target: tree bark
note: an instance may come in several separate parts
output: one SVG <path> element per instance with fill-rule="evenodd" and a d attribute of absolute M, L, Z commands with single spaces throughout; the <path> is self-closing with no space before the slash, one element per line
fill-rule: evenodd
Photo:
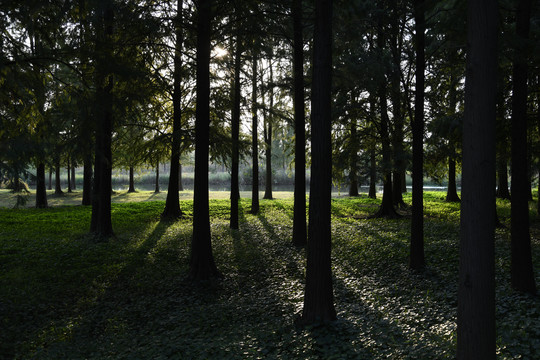
<path fill-rule="evenodd" d="M 159 162 L 158 163 L 156 166 L 156 170 L 155 185 L 155 193 L 159 193 L 160 192 L 159 177 L 160 177 Z"/>
<path fill-rule="evenodd" d="M 259 180 L 258 157 L 258 129 L 257 106 L 257 62 L 258 60 L 255 52 L 252 59 L 252 193 L 251 214 L 258 214 L 259 210 Z M 254 52 L 257 50 L 253 49 Z"/>
<path fill-rule="evenodd" d="M 357 123 L 356 119 L 351 119 L 351 131 L 350 129 L 351 136 L 351 148 L 349 161 L 350 163 L 349 186 L 349 196 L 354 197 L 359 196 L 358 185 L 358 167 L 357 163 L 358 153 L 357 127 Z"/>
<path fill-rule="evenodd" d="M 310 191 L 310 213 L 309 238 L 307 246 L 307 257 L 306 284 L 302 317 L 302 324 L 323 323 L 336 320 L 336 313 L 333 301 L 333 292 L 331 262 L 331 160 L 332 156 L 331 139 L 331 93 L 332 49 L 332 0 L 316 0 L 315 5 L 314 55 L 313 66 L 312 105 L 312 173 Z"/>
<path fill-rule="evenodd" d="M 71 170 L 70 161 L 68 157 L 67 172 L 67 178 L 68 176 L 67 182 L 68 188 L 67 192 L 70 193 L 72 193 L 72 188 L 71 184 L 72 184 L 71 174 Z"/>
<path fill-rule="evenodd" d="M 306 180 L 305 169 L 306 165 L 305 144 L 305 118 L 304 77 L 303 68 L 304 64 L 303 43 L 303 13 L 301 0 L 293 0 L 292 4 L 293 28 L 293 97 L 294 119 L 295 143 L 295 168 L 294 191 L 293 227 L 292 242 L 297 247 L 305 246 L 307 242 L 306 211 Z"/>
<path fill-rule="evenodd" d="M 272 121 L 268 117 L 265 110 L 263 111 L 264 117 L 264 130 L 265 152 L 265 188 L 264 199 L 273 199 L 272 188 L 273 183 L 272 176 L 272 135 L 273 131 L 272 126 Z M 264 101 L 264 91 L 263 93 L 263 103 Z"/>
<path fill-rule="evenodd" d="M 129 184 L 128 193 L 132 193 L 136 191 L 135 189 L 134 182 L 134 170 L 133 166 L 130 166 L 129 169 Z"/>
<path fill-rule="evenodd" d="M 461 202 L 457 192 L 456 175 L 456 157 L 455 142 L 452 134 L 449 139 L 449 143 L 450 153 L 448 159 L 448 183 L 446 199 L 447 202 Z M 449 94 L 449 110 L 450 115 L 454 116 L 456 111 L 457 99 L 457 92 L 456 88 L 458 85 L 457 76 L 452 73 L 451 76 Z M 454 52 L 452 52 L 453 61 L 455 61 L 456 57 Z"/>
<path fill-rule="evenodd" d="M 97 66 L 97 81 L 98 87 L 96 96 L 98 103 L 97 109 L 98 121 L 96 132 L 94 195 L 92 206 L 91 232 L 93 232 L 97 241 L 103 241 L 114 235 L 112 227 L 111 215 L 112 169 L 112 152 L 111 148 L 112 138 L 112 100 L 113 76 L 107 68 L 107 63 L 112 55 L 112 42 L 114 13 L 111 2 L 107 2 L 98 5 L 98 31 L 103 33 L 100 47 L 97 51 L 98 55 Z"/>
<path fill-rule="evenodd" d="M 77 165 L 76 163 L 72 161 L 71 172 L 71 186 L 73 190 L 76 190 L 76 169 Z"/>
<path fill-rule="evenodd" d="M 173 118 L 172 141 L 171 158 L 168 188 L 165 206 L 162 216 L 164 218 L 180 218 L 182 214 L 179 203 L 179 193 L 181 186 L 181 169 L 180 160 L 181 130 L 181 97 L 182 61 L 181 56 L 183 45 L 183 0 L 177 0 L 177 12 L 175 25 L 176 29 L 173 81 Z"/>
<path fill-rule="evenodd" d="M 83 162 L 83 188 L 82 205 L 92 205 L 91 195 L 92 197 L 92 158 L 90 153 L 85 155 Z"/>
<path fill-rule="evenodd" d="M 52 190 L 52 176 L 53 170 L 51 166 L 49 169 L 49 177 L 48 186 L 48 190 Z"/>
<path fill-rule="evenodd" d="M 453 156 L 449 156 L 448 163 L 449 161 L 448 174 L 448 185 L 446 199 L 444 199 L 448 202 L 461 202 L 457 192 L 456 175 L 456 161 Z"/>
<path fill-rule="evenodd" d="M 458 301 L 457 359 L 495 359 L 496 339 L 495 327 L 494 222 L 493 210 L 495 205 L 495 122 L 497 51 L 497 0 L 470 0 L 468 4 L 467 32 L 468 44 L 465 93 L 465 112 L 463 130 L 463 161 L 462 182 L 460 258 Z"/>
<path fill-rule="evenodd" d="M 376 161 L 375 148 L 373 145 L 370 150 L 370 175 L 369 190 L 368 197 L 374 199 L 376 199 Z"/>
<path fill-rule="evenodd" d="M 45 166 L 43 162 L 39 162 L 37 166 L 36 173 L 36 208 L 45 208 L 48 206 L 46 190 L 45 181 Z"/>
<path fill-rule="evenodd" d="M 231 178 L 231 206 L 230 229 L 239 229 L 239 139 L 240 117 L 241 87 L 240 83 L 241 63 L 241 57 L 242 51 L 241 46 L 240 29 L 237 28 L 235 53 L 234 62 L 234 73 L 233 96 L 232 123 L 231 129 L 232 133 L 232 155 Z M 238 9 L 234 10 L 238 12 Z"/>
<path fill-rule="evenodd" d="M 416 72 L 415 106 L 414 118 L 411 125 L 412 131 L 413 164 L 412 179 L 412 209 L 410 255 L 409 264 L 411 269 L 416 270 L 423 269 L 425 265 L 424 252 L 423 195 L 423 147 L 424 125 L 424 81 L 425 59 L 425 4 L 424 0 L 414 0 L 414 6 L 415 28 Z"/>
<path fill-rule="evenodd" d="M 528 206 L 529 194 L 531 188 L 528 177 L 527 148 L 527 69 L 528 49 L 520 43 L 526 43 L 529 35 L 531 8 L 531 0 L 519 0 L 517 7 L 516 29 L 517 35 L 520 41 L 514 50 L 513 75 L 512 74 L 513 84 L 511 130 L 512 143 L 511 147 L 512 169 L 511 196 L 511 281 L 513 288 L 519 291 L 536 294 L 536 287 L 533 267 L 532 263 L 531 244 L 529 229 L 529 210 Z"/>
<path fill-rule="evenodd" d="M 196 58 L 197 64 L 196 87 L 196 96 L 197 100 L 196 107 L 195 132 L 195 170 L 194 193 L 193 222 L 193 235 L 191 245 L 191 252 L 189 277 L 194 280 L 205 280 L 219 275 L 213 257 L 212 250 L 209 211 L 208 174 L 210 114 L 210 71 L 209 67 L 210 59 L 211 10 L 212 0 L 198 0 L 197 35 L 197 51 Z"/>
<path fill-rule="evenodd" d="M 60 162 L 58 158 L 55 161 L 55 195 L 62 195 L 63 193 L 62 189 L 61 188 L 61 177 Z"/>

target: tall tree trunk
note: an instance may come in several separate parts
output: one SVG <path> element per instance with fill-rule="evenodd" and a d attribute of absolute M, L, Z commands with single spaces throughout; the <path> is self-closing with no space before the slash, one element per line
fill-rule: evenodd
<path fill-rule="evenodd" d="M 85 155 L 83 162 L 83 188 L 82 205 L 91 205 L 92 203 L 91 196 L 92 198 L 92 158 L 90 153 Z"/>
<path fill-rule="evenodd" d="M 76 177 L 75 173 L 76 167 L 77 166 L 75 162 L 72 161 L 71 165 L 71 187 L 74 191 L 76 188 Z"/>
<path fill-rule="evenodd" d="M 383 192 L 381 207 L 373 217 L 382 217 L 395 218 L 399 216 L 396 211 L 393 204 L 392 185 L 392 155 L 389 132 L 389 125 L 390 121 L 388 116 L 387 95 L 386 73 L 379 86 L 378 93 L 381 114 L 380 127 L 380 135 L 382 146 Z M 382 20 L 379 21 L 377 36 L 377 46 L 382 51 L 385 47 L 385 43 L 384 32 L 382 26 Z"/>
<path fill-rule="evenodd" d="M 60 164 L 60 160 L 57 158 L 55 161 L 55 194 L 58 195 L 62 195 L 63 193 L 62 189 L 61 188 L 61 179 L 60 174 L 61 176 Z"/>
<path fill-rule="evenodd" d="M 448 183 L 446 199 L 447 202 L 459 202 L 460 200 L 457 192 L 456 175 L 456 157 L 455 142 L 452 136 L 450 136 L 449 143 L 450 152 L 448 159 Z M 456 89 L 458 85 L 457 76 L 452 73 L 451 76 L 449 94 L 449 110 L 450 115 L 454 116 L 456 111 L 457 99 L 457 91 Z M 453 61 L 456 61 L 457 54 L 452 52 Z"/>
<path fill-rule="evenodd" d="M 302 317 L 302 324 L 312 324 L 318 322 L 328 322 L 337 319 L 333 301 L 333 290 L 331 264 L 331 172 L 332 147 L 331 140 L 331 93 L 332 49 L 332 0 L 316 0 L 315 7 L 314 53 L 313 62 L 312 107 L 312 173 L 310 191 L 310 197 L 309 238 L 307 248 L 306 284 Z"/>
<path fill-rule="evenodd" d="M 48 206 L 46 190 L 45 185 L 45 166 L 43 162 L 39 162 L 37 166 L 36 173 L 36 208 L 45 208 Z"/>
<path fill-rule="evenodd" d="M 231 129 L 232 133 L 232 155 L 231 178 L 231 206 L 230 229 L 239 229 L 239 139 L 240 117 L 241 87 L 240 81 L 241 65 L 241 56 L 242 52 L 241 45 L 240 31 L 239 27 L 236 31 L 236 44 L 234 62 L 234 73 L 233 96 L 232 123 Z"/>
<path fill-rule="evenodd" d="M 182 178 L 182 164 L 180 161 L 178 171 L 178 190 L 180 191 L 184 191 L 183 183 Z"/>
<path fill-rule="evenodd" d="M 357 126 L 357 119 L 351 119 L 351 148 L 349 161 L 350 165 L 349 184 L 349 196 L 354 197 L 359 196 L 358 187 L 358 168 L 357 164 L 358 152 Z"/>
<path fill-rule="evenodd" d="M 48 190 L 52 190 L 52 179 L 53 169 L 51 166 L 49 169 L 49 177 L 48 186 Z"/>
<path fill-rule="evenodd" d="M 252 193 L 251 214 L 258 214 L 259 210 L 259 180 L 258 157 L 258 132 L 257 103 L 257 62 L 258 60 L 255 52 L 252 59 Z M 254 52 L 257 50 L 253 49 Z"/>
<path fill-rule="evenodd" d="M 269 119 L 265 109 L 263 112 L 264 116 L 264 130 L 265 152 L 265 188 L 264 199 L 273 199 L 272 188 L 272 134 L 273 132 L 271 119 Z M 264 91 L 263 94 L 263 108 L 264 106 Z"/>
<path fill-rule="evenodd" d="M 106 64 L 112 55 L 112 47 L 113 23 L 114 17 L 112 5 L 109 1 L 98 5 L 98 31 L 103 33 L 100 48 L 97 63 L 97 81 L 98 87 L 96 96 L 98 103 L 98 125 L 96 129 L 95 167 L 94 188 L 95 193 L 92 205 L 91 231 L 95 234 L 97 241 L 106 240 L 113 235 L 111 216 L 112 168 L 112 153 L 111 149 L 112 137 L 112 101 L 113 75 L 106 70 Z"/>
<path fill-rule="evenodd" d="M 448 185 L 446 199 L 444 199 L 448 202 L 461 202 L 457 192 L 456 175 L 456 161 L 454 156 L 449 156 L 448 163 L 449 161 L 448 174 Z"/>
<path fill-rule="evenodd" d="M 183 45 L 183 0 L 177 0 L 177 12 L 175 25 L 176 31 L 174 64 L 173 83 L 173 118 L 172 141 L 171 158 L 168 188 L 165 207 L 161 217 L 168 218 L 180 218 L 182 214 L 179 203 L 179 193 L 181 185 L 180 144 L 181 146 L 181 91 L 182 69 L 182 61 L 181 57 Z"/>
<path fill-rule="evenodd" d="M 398 4 L 398 0 L 392 0 L 391 5 L 393 12 L 391 19 L 391 39 L 392 67 L 390 75 L 390 95 L 392 104 L 394 124 L 394 129 L 392 138 L 394 163 L 392 180 L 393 182 L 392 194 L 393 198 L 393 203 L 395 206 L 406 207 L 402 195 L 402 174 L 405 170 L 404 141 L 404 118 L 402 108 L 402 100 L 400 84 L 401 74 L 401 46 L 399 22 L 400 18 Z"/>
<path fill-rule="evenodd" d="M 411 125 L 412 129 L 413 164 L 412 183 L 412 209 L 411 232 L 410 254 L 409 265 L 411 269 L 416 270 L 422 269 L 425 265 L 424 254 L 423 205 L 423 146 L 424 124 L 424 98 L 425 40 L 424 36 L 425 30 L 425 4 L 424 0 L 415 0 L 414 3 L 416 58 L 416 73 L 415 108 L 414 119 Z"/>
<path fill-rule="evenodd" d="M 209 210 L 208 171 L 209 151 L 210 103 L 210 50 L 211 14 L 212 0 L 198 0 L 197 37 L 197 48 L 196 61 L 197 65 L 196 86 L 196 96 L 197 100 L 196 107 L 195 132 L 195 165 L 193 221 L 193 235 L 191 245 L 190 269 L 189 276 L 195 280 L 203 280 L 219 275 L 214 260 L 212 252 Z"/>
<path fill-rule="evenodd" d="M 67 192 L 70 193 L 72 193 L 71 182 L 71 171 L 70 160 L 68 156 L 67 165 L 67 184 L 68 188 Z"/>
<path fill-rule="evenodd" d="M 368 197 L 374 199 L 376 199 L 376 159 L 375 148 L 373 145 L 370 150 L 370 177 L 369 188 Z"/>
<path fill-rule="evenodd" d="M 306 210 L 306 178 L 305 169 L 306 165 L 305 144 L 305 120 L 304 77 L 303 68 L 304 64 L 303 43 L 303 13 L 301 0 L 292 0 L 293 30 L 293 97 L 294 119 L 295 143 L 295 168 L 294 191 L 293 228 L 292 241 L 295 246 L 299 247 L 307 245 Z"/>
<path fill-rule="evenodd" d="M 128 193 L 131 193 L 137 191 L 135 190 L 134 181 L 134 170 L 133 166 L 130 166 L 129 169 L 129 184 Z"/>
<path fill-rule="evenodd" d="M 159 165 L 159 161 L 156 166 L 156 170 L 155 185 L 155 193 L 159 193 L 160 191 L 159 178 L 160 174 Z"/>
<path fill-rule="evenodd" d="M 517 7 L 516 29 L 517 35 L 520 40 L 516 45 L 513 66 L 513 84 L 511 130 L 512 144 L 512 151 L 511 155 L 512 161 L 511 203 L 511 284 L 516 290 L 536 294 L 536 288 L 531 251 L 531 243 L 529 229 L 529 211 L 528 204 L 530 188 L 528 176 L 528 163 L 524 160 L 528 158 L 527 137 L 527 62 L 528 56 L 527 49 L 521 44 L 526 42 L 529 36 L 531 5 L 531 0 L 519 0 Z"/>
<path fill-rule="evenodd" d="M 495 200 L 495 122 L 497 51 L 497 0 L 469 0 L 468 5 L 467 31 L 468 45 L 465 93 L 465 112 L 463 128 L 463 156 L 459 278 L 458 301 L 457 356 L 458 360 L 469 359 L 495 359 L 496 341 L 495 324 L 494 230 L 495 226 L 493 212 Z"/>

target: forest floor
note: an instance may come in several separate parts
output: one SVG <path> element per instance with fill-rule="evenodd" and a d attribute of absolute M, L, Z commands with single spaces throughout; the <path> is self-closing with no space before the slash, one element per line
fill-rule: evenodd
<path fill-rule="evenodd" d="M 159 219 L 165 203 L 148 191 L 133 195 L 149 201 L 116 201 L 111 208 L 115 237 L 105 243 L 94 243 L 88 233 L 91 207 L 67 205 L 81 202 L 70 195 L 48 200 L 54 205 L 47 209 L 2 207 L 0 214 L 0 359 L 300 359 L 455 359 L 459 228 L 459 204 L 444 203 L 444 193 L 425 193 L 425 249 L 427 269 L 419 274 L 408 269 L 409 216 L 394 220 L 367 218 L 377 210 L 380 199 L 338 197 L 332 200 L 332 260 L 337 321 L 329 325 L 298 328 L 294 324 L 302 309 L 305 267 L 305 251 L 291 246 L 293 199 L 261 200 L 260 215 L 249 215 L 250 199 L 242 199 L 240 230 L 229 229 L 229 194 L 210 200 L 212 238 L 215 261 L 224 278 L 201 283 L 187 281 L 191 229 L 192 200 L 181 200 L 185 218 L 171 223 Z M 540 298 L 514 292 L 509 285 L 510 248 L 508 228 L 496 230 L 497 350 L 499 359 L 540 359 Z M 531 228 L 536 280 L 540 286 L 540 227 L 535 211 L 531 211 Z M 497 201 L 500 220 L 508 226 L 510 210 L 508 201 Z M 8 192 L 0 192 L 0 204 L 10 204 Z"/>

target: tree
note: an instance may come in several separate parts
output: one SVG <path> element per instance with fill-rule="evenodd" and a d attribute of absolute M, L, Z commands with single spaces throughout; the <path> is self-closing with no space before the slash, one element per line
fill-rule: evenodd
<path fill-rule="evenodd" d="M 465 113 L 463 131 L 463 157 L 459 278 L 458 301 L 457 359 L 495 359 L 495 313 L 494 236 L 495 220 L 493 213 L 495 198 L 495 140 L 497 45 L 497 0 L 472 0 L 468 2 L 467 30 L 468 44 L 465 92 Z"/>
<path fill-rule="evenodd" d="M 196 1 L 197 9 L 197 73 L 196 86 L 197 98 L 195 128 L 195 174 L 193 220 L 193 233 L 191 245 L 190 271 L 188 276 L 195 280 L 204 280 L 219 275 L 212 253 L 209 206 L 208 178 L 209 143 L 210 123 L 210 41 L 212 0 L 200 0 Z"/>
<path fill-rule="evenodd" d="M 513 83 L 511 133 L 512 142 L 511 146 L 512 170 L 511 195 L 511 278 L 512 286 L 517 290 L 534 294 L 536 290 L 535 278 L 533 269 L 529 228 L 529 214 L 528 201 L 531 187 L 529 181 L 527 155 L 528 150 L 527 131 L 527 41 L 529 35 L 531 6 L 532 0 L 518 0 L 517 5 L 516 32 L 517 38 L 513 66 Z"/>
<path fill-rule="evenodd" d="M 259 210 L 259 187 L 258 150 L 258 134 L 257 127 L 258 129 L 257 106 L 257 63 L 258 59 L 256 53 L 257 49 L 251 49 L 254 53 L 252 57 L 252 195 L 251 214 L 258 214 Z"/>
<path fill-rule="evenodd" d="M 332 181 L 331 174 L 332 170 L 331 159 L 332 150 L 331 141 L 331 110 L 332 32 L 332 0 L 316 0 L 315 7 L 314 54 L 313 63 L 312 106 L 312 172 L 310 192 L 309 229 L 309 238 L 307 248 L 306 285 L 301 323 L 306 324 L 332 321 L 336 319 L 336 314 L 333 301 L 333 291 L 331 267 L 331 193 Z"/>
<path fill-rule="evenodd" d="M 305 146 L 305 103 L 304 105 L 303 43 L 302 0 L 292 0 L 293 32 L 293 101 L 295 140 L 295 169 L 294 192 L 293 229 L 292 241 L 295 246 L 305 246 L 307 242 L 306 215 L 306 209 Z"/>
<path fill-rule="evenodd" d="M 425 266 L 424 253 L 423 208 L 423 147 L 424 125 L 424 97 L 425 41 L 424 37 L 425 29 L 425 4 L 424 0 L 414 0 L 416 59 L 416 75 L 415 108 L 414 119 L 411 125 L 412 129 L 413 143 L 413 167 L 412 178 L 413 182 L 412 195 L 412 206 L 411 237 L 409 267 L 414 270 L 420 270 Z"/>
<path fill-rule="evenodd" d="M 182 14 L 183 8 L 183 0 L 177 0 L 177 12 L 175 24 L 175 44 L 173 82 L 173 117 L 172 140 L 171 161 L 169 177 L 168 190 L 166 200 L 165 208 L 162 214 L 163 218 L 180 218 L 182 214 L 179 203 L 179 193 L 181 182 L 180 171 L 181 116 L 181 90 L 182 60 L 181 56 L 183 40 L 183 18 Z"/>

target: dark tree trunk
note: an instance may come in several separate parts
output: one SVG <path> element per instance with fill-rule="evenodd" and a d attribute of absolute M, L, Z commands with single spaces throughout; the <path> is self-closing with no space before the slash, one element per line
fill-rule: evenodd
<path fill-rule="evenodd" d="M 531 251 L 531 242 L 529 230 L 529 210 L 528 205 L 530 186 L 528 176 L 527 151 L 527 62 L 528 56 L 526 50 L 521 43 L 525 43 L 529 36 L 531 5 L 531 0 L 519 0 L 517 7 L 516 32 L 520 40 L 515 50 L 513 66 L 513 85 L 511 131 L 512 142 L 511 147 L 512 171 L 511 194 L 511 283 L 515 290 L 536 294 L 536 288 Z"/>
<path fill-rule="evenodd" d="M 381 114 L 380 127 L 380 135 L 382 146 L 382 160 L 383 182 L 383 193 L 381 206 L 374 217 L 380 217 L 395 218 L 399 216 L 394 208 L 392 190 L 392 153 L 389 132 L 389 125 L 390 121 L 388 116 L 387 93 L 386 74 L 385 79 L 379 84 L 378 94 Z M 382 21 L 379 20 L 377 39 L 377 45 L 380 50 L 384 49 L 385 43 L 384 32 L 382 28 Z"/>
<path fill-rule="evenodd" d="M 259 180 L 258 157 L 258 129 L 257 106 L 257 57 L 254 53 L 252 61 L 252 193 L 251 214 L 258 214 L 259 210 Z"/>
<path fill-rule="evenodd" d="M 496 339 L 495 327 L 494 220 L 493 212 L 495 200 L 495 124 L 497 44 L 497 2 L 493 0 L 469 0 L 468 5 L 468 44 L 465 95 L 465 112 L 463 128 L 463 161 L 462 184 L 460 258 L 458 301 L 457 358 L 461 360 L 466 359 L 495 359 Z"/>
<path fill-rule="evenodd" d="M 104 69 L 112 54 L 113 20 L 114 16 L 111 2 L 107 2 L 98 8 L 99 13 L 98 20 L 98 29 L 102 27 L 103 37 L 102 48 L 98 52 L 97 71 L 96 69 L 98 88 L 96 96 L 98 101 L 98 125 L 96 129 L 96 134 L 94 192 L 92 207 L 91 231 L 95 234 L 97 241 L 106 240 L 113 235 L 111 216 L 111 200 L 112 184 L 111 180 L 112 170 L 112 153 L 111 149 L 112 137 L 112 101 L 113 75 Z"/>
<path fill-rule="evenodd" d="M 159 177 L 160 176 L 159 163 L 156 165 L 156 169 L 155 186 L 155 193 L 159 193 L 160 192 Z"/>
<path fill-rule="evenodd" d="M 332 46 L 332 0 L 316 0 L 315 6 L 314 54 L 313 67 L 312 104 L 312 172 L 310 191 L 310 213 L 309 238 L 307 248 L 306 284 L 302 320 L 303 324 L 323 323 L 335 320 L 336 316 L 333 300 L 333 292 L 331 262 L 331 160 L 332 156 L 331 141 L 331 96 Z"/>
<path fill-rule="evenodd" d="M 304 78 L 303 67 L 304 63 L 303 44 L 303 13 L 301 0 L 293 0 L 292 5 L 293 27 L 293 96 L 294 118 L 295 144 L 295 168 L 294 191 L 293 228 L 292 240 L 293 244 L 298 247 L 307 245 L 306 210 L 306 181 L 305 168 L 306 164 L 305 145 L 305 119 Z"/>
<path fill-rule="evenodd" d="M 425 265 L 424 253 L 423 206 L 423 146 L 424 124 L 424 96 L 425 40 L 424 36 L 425 30 L 425 4 L 424 0 L 414 0 L 415 31 L 416 65 L 416 73 L 415 108 L 414 119 L 411 125 L 412 131 L 413 164 L 412 181 L 412 208 L 411 231 L 410 256 L 409 267 L 414 270 L 421 270 Z"/>
<path fill-rule="evenodd" d="M 182 165 L 180 161 L 178 171 L 178 190 L 180 191 L 184 191 L 182 179 Z"/>
<path fill-rule="evenodd" d="M 83 188 L 82 205 L 92 205 L 91 195 L 92 197 L 92 159 L 90 153 L 89 154 L 85 154 L 83 166 Z"/>
<path fill-rule="evenodd" d="M 359 196 L 358 187 L 358 167 L 357 163 L 358 153 L 357 124 L 356 119 L 351 120 L 351 147 L 349 163 L 350 162 L 349 187 L 349 196 L 354 197 Z"/>
<path fill-rule="evenodd" d="M 134 170 L 133 166 L 130 166 L 129 169 L 129 184 L 128 193 L 131 193 L 137 191 L 135 190 L 134 181 Z"/>
<path fill-rule="evenodd" d="M 197 103 L 196 108 L 195 131 L 195 170 L 194 193 L 193 222 L 193 235 L 191 245 L 190 269 L 189 276 L 195 280 L 204 280 L 219 275 L 214 260 L 212 252 L 209 210 L 208 175 L 210 111 L 209 107 L 210 97 L 210 71 L 209 67 L 210 59 L 211 9 L 212 0 L 198 0 L 197 36 L 197 50 L 196 59 L 197 63 L 196 92 Z"/>
<path fill-rule="evenodd" d="M 59 159 L 56 159 L 55 164 L 55 195 L 62 195 L 63 193 L 62 189 L 61 188 L 61 179 L 60 175 L 61 172 L 60 167 L 60 163 Z"/>
<path fill-rule="evenodd" d="M 393 204 L 397 207 L 406 207 L 402 195 L 402 174 L 405 170 L 404 151 L 404 118 L 402 108 L 402 100 L 400 84 L 401 74 L 401 47 L 399 21 L 400 17 L 397 0 L 392 0 L 391 5 L 393 12 L 391 19 L 391 41 L 392 67 L 390 75 L 390 90 L 394 122 L 394 129 L 392 138 L 394 163 L 393 174 L 392 180 L 393 184 L 392 194 L 393 198 Z"/>
<path fill-rule="evenodd" d="M 71 172 L 71 168 L 69 159 L 68 157 L 67 174 L 67 178 L 68 176 L 67 182 L 68 188 L 67 192 L 70 193 L 72 193 L 72 188 L 71 183 L 72 185 Z"/>
<path fill-rule="evenodd" d="M 48 186 L 48 190 L 52 190 L 52 178 L 53 170 L 51 166 L 49 169 L 49 177 Z"/>
<path fill-rule="evenodd" d="M 498 183 L 496 196 L 500 198 L 510 200 L 509 184 L 508 179 L 507 150 L 501 148 L 500 154 L 497 160 L 497 175 Z"/>
<path fill-rule="evenodd" d="M 71 171 L 71 188 L 74 190 L 76 190 L 76 176 L 75 172 L 77 165 L 75 162 L 72 162 Z"/>
<path fill-rule="evenodd" d="M 174 62 L 173 85 L 173 118 L 172 141 L 171 159 L 169 175 L 169 181 L 165 207 L 161 217 L 166 218 L 180 218 L 182 214 L 179 203 L 179 193 L 181 186 L 180 152 L 181 138 L 181 91 L 182 65 L 181 54 L 183 46 L 183 17 L 182 13 L 183 5 L 183 0 L 177 0 L 176 30 L 175 51 Z"/>
<path fill-rule="evenodd" d="M 369 190 L 368 197 L 374 199 L 376 199 L 376 159 L 375 148 L 373 145 L 370 151 L 370 177 Z"/>
<path fill-rule="evenodd" d="M 457 192 L 456 175 L 456 161 L 454 157 L 450 156 L 448 160 L 449 161 L 448 174 L 448 185 L 446 199 L 447 202 L 461 202 Z"/>
<path fill-rule="evenodd" d="M 240 81 L 241 65 L 241 56 L 242 52 L 241 45 L 240 30 L 238 27 L 236 38 L 236 44 L 234 62 L 234 73 L 233 96 L 232 123 L 231 129 L 232 133 L 232 155 L 231 178 L 231 206 L 230 229 L 239 229 L 239 139 L 240 117 L 241 87 Z"/>
<path fill-rule="evenodd" d="M 265 177 L 265 192 L 263 198 L 266 199 L 273 199 L 272 188 L 272 134 L 273 131 L 272 126 L 272 121 L 267 118 L 266 112 L 264 112 L 264 130 L 265 152 L 265 162 L 266 166 Z"/>
<path fill-rule="evenodd" d="M 36 173 L 36 208 L 45 208 L 48 206 L 45 182 L 45 166 L 43 162 L 39 162 L 37 166 Z"/>

